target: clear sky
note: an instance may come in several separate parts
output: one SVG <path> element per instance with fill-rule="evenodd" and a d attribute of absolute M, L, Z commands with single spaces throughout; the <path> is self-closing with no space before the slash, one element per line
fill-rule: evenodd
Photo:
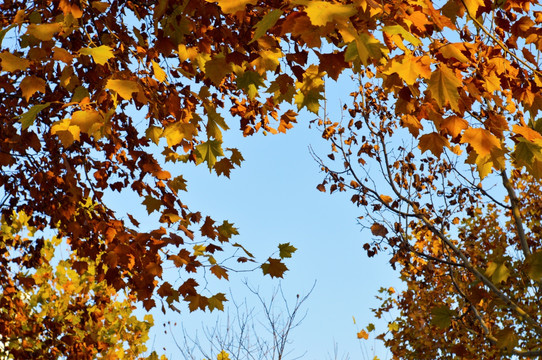
<path fill-rule="evenodd" d="M 298 124 L 286 134 L 264 136 L 260 134 L 243 139 L 234 120 L 225 118 L 232 129 L 224 133 L 224 147 L 237 147 L 246 159 L 242 167 L 233 171 L 230 179 L 210 174 L 206 166 L 178 165 L 187 168 L 180 171 L 188 182 L 188 192 L 182 196 L 185 203 L 218 221 L 227 220 L 234 223 L 241 233 L 232 240 L 241 243 L 262 262 L 276 250 L 278 244 L 288 242 L 298 249 L 293 258 L 285 260 L 289 270 L 281 281 L 285 295 L 294 304 L 296 294 L 306 294 L 316 280 L 316 287 L 304 307 L 308 312 L 306 318 L 290 336 L 292 353 L 290 358 L 305 354 L 301 359 L 327 359 L 333 353 L 334 341 L 338 344 L 339 354 L 349 353 L 351 359 L 373 358 L 377 354 L 382 360 L 390 357 L 379 341 L 359 341 L 355 333 L 370 322 L 377 324 L 377 329 L 385 328 L 387 323 L 375 321 L 369 309 L 378 305 L 374 297 L 380 287 L 398 286 L 399 280 L 388 264 L 389 256 L 383 253 L 370 260 L 361 246 L 371 238 L 370 232 L 362 232 L 355 219 L 363 212 L 350 203 L 351 194 L 334 194 L 322 193 L 315 189 L 324 176 L 307 149 L 310 144 L 321 158 L 329 153 L 329 146 L 316 128 L 309 129 L 309 121 L 317 116 L 302 111 Z M 164 334 L 162 325 L 163 321 L 182 323 L 189 333 L 193 333 L 204 324 L 214 324 L 216 312 L 210 315 L 198 311 L 190 315 L 186 307 L 181 314 L 170 314 L 164 317 L 159 310 L 153 312 L 156 325 L 148 345 L 163 354 L 163 348 L 170 359 L 181 358 L 170 333 Z M 248 279 L 249 284 L 260 289 L 264 297 L 271 289 L 279 284 L 279 280 L 265 276 L 258 270 L 253 273 L 230 273 L 230 281 L 210 282 L 211 293 L 222 292 L 233 295 L 238 302 L 247 297 L 248 304 L 260 312 L 256 296 L 249 296 L 242 279 Z M 338 98 L 344 99 L 350 93 L 343 90 L 348 80 L 338 84 L 328 84 L 328 110 L 332 116 L 339 116 L 332 109 L 339 109 Z M 119 197 L 120 205 L 134 213 L 133 205 Z M 172 331 L 179 336 L 182 330 L 179 326 Z M 173 268 L 169 276 L 176 277 Z M 353 324 L 353 315 L 358 325 Z M 142 208 L 140 214 L 146 214 Z"/>

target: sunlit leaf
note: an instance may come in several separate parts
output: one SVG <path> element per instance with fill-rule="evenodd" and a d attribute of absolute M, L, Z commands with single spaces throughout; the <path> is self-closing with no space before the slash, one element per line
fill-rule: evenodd
<path fill-rule="evenodd" d="M 114 58 L 113 50 L 110 46 L 102 45 L 101 46 L 92 48 L 89 47 L 80 49 L 78 54 L 92 56 L 93 60 L 98 64 L 103 65 L 107 63 L 109 59 Z M 108 80 L 111 81 L 120 81 L 118 80 Z"/>

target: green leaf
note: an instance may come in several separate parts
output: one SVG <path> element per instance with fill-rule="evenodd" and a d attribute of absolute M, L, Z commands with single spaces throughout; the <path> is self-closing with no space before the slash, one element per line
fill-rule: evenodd
<path fill-rule="evenodd" d="M 281 261 L 282 260 L 278 259 L 268 258 L 267 262 L 261 265 L 262 270 L 264 275 L 269 275 L 272 277 L 278 277 L 282 278 L 285 271 L 289 270 L 288 269 Z"/>
<path fill-rule="evenodd" d="M 161 200 L 157 199 L 156 199 L 150 195 L 147 195 L 142 203 L 142 204 L 146 206 L 148 214 L 150 214 L 155 211 L 159 211 L 160 208 L 162 204 Z"/>
<path fill-rule="evenodd" d="M 237 77 L 237 86 L 245 91 L 249 99 L 254 99 L 258 93 L 258 88 L 264 85 L 263 78 L 257 72 L 251 71 L 245 71 L 241 76 Z"/>
<path fill-rule="evenodd" d="M 249 43 L 250 44 L 258 39 L 265 34 L 268 30 L 274 26 L 280 17 L 283 13 L 283 11 L 278 9 L 273 9 L 262 18 L 255 26 L 255 30 L 253 38 Z"/>
<path fill-rule="evenodd" d="M 36 118 L 39 112 L 46 108 L 50 106 L 51 102 L 47 102 L 47 103 L 32 106 L 27 112 L 23 114 L 18 117 L 22 125 L 22 129 L 24 130 L 31 126 Z"/>
<path fill-rule="evenodd" d="M 220 240 L 222 240 L 226 241 L 232 237 L 234 235 L 239 235 L 237 228 L 233 227 L 233 224 L 228 222 L 229 221 L 224 221 L 223 224 L 218 227 L 219 237 Z"/>
<path fill-rule="evenodd" d="M 496 283 L 506 282 L 509 276 L 510 276 L 510 272 L 504 263 L 500 262 L 501 263 L 489 262 L 488 262 L 486 271 L 486 275 L 491 277 L 492 281 Z"/>
<path fill-rule="evenodd" d="M 442 305 L 432 309 L 431 312 L 432 317 L 431 319 L 431 323 L 436 326 L 442 329 L 446 329 L 450 327 L 452 320 L 452 318 L 455 314 L 455 312 L 451 310 L 446 305 Z"/>
<path fill-rule="evenodd" d="M 226 123 L 224 118 L 220 114 L 216 112 L 215 108 L 208 104 L 205 104 L 204 107 L 207 113 L 208 119 L 207 128 L 206 126 L 207 134 L 208 138 L 212 137 L 217 140 L 222 141 L 222 134 L 220 128 L 224 130 L 228 130 L 229 128 Z"/>
<path fill-rule="evenodd" d="M 196 154 L 197 152 L 196 164 L 200 164 L 206 161 L 210 171 L 213 167 L 216 162 L 216 156 L 224 156 L 223 151 L 221 146 L 222 142 L 218 140 L 209 140 L 197 146 L 196 147 Z"/>
<path fill-rule="evenodd" d="M 293 246 L 289 244 L 291 243 L 283 243 L 285 244 L 280 244 L 278 245 L 279 251 L 279 255 L 281 259 L 287 258 L 291 258 L 293 253 L 298 249 Z"/>
<path fill-rule="evenodd" d="M 518 337 L 512 328 L 506 328 L 504 329 L 499 331 L 495 336 L 497 339 L 497 347 L 501 348 L 502 349 L 507 348 L 505 349 L 512 350 L 518 343 Z"/>
<path fill-rule="evenodd" d="M 530 256 L 528 260 L 528 268 L 527 272 L 530 278 L 534 280 L 535 281 L 542 281 L 542 251 L 537 251 Z"/>

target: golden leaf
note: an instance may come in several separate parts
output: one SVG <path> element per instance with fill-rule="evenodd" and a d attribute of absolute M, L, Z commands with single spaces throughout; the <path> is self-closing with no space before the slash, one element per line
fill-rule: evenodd
<path fill-rule="evenodd" d="M 4 52 L 0 53 L 0 60 L 1 60 L 0 64 L 3 71 L 12 72 L 19 70 L 23 70 L 29 67 L 30 61 L 23 59 L 8 52 L 4 51 Z"/>
<path fill-rule="evenodd" d="M 30 35 L 39 40 L 46 41 L 50 41 L 55 34 L 61 31 L 62 27 L 62 23 L 52 23 L 50 24 L 31 24 L 28 26 L 26 34 Z"/>
<path fill-rule="evenodd" d="M 111 47 L 104 45 L 98 47 L 92 48 L 84 48 L 79 50 L 79 54 L 84 55 L 92 56 L 93 60 L 98 64 L 102 65 L 106 64 L 109 59 L 114 57 L 113 50 Z"/>
<path fill-rule="evenodd" d="M 257 3 L 257 0 L 205 0 L 208 2 L 214 3 L 218 3 L 218 5 L 222 10 L 224 13 L 228 14 L 232 14 L 245 10 L 246 5 L 250 4 L 253 5 Z"/>
<path fill-rule="evenodd" d="M 422 151 L 422 153 L 428 150 L 430 150 L 436 157 L 440 157 L 441 153 L 443 152 L 445 147 L 450 147 L 449 141 L 446 138 L 435 132 L 423 135 L 419 138 L 419 147 Z"/>
<path fill-rule="evenodd" d="M 165 81 L 167 77 L 166 73 L 160 66 L 160 65 L 153 60 L 152 59 L 152 64 L 154 75 L 158 81 L 163 82 Z"/>
<path fill-rule="evenodd" d="M 137 82 L 130 80 L 117 80 L 109 79 L 106 85 L 106 89 L 112 90 L 116 92 L 123 98 L 128 100 L 132 98 L 132 94 L 139 91 L 139 88 Z"/>
<path fill-rule="evenodd" d="M 449 103 L 451 108 L 455 110 L 459 110 L 458 103 L 459 96 L 458 87 L 461 86 L 461 82 L 451 69 L 441 63 L 439 68 L 434 72 L 428 82 L 428 89 L 433 97 L 441 108 Z"/>
<path fill-rule="evenodd" d="M 28 103 L 30 98 L 34 93 L 38 92 L 45 93 L 45 88 L 46 84 L 45 80 L 42 79 L 35 76 L 26 76 L 21 82 L 19 86 L 21 88 L 22 94 Z"/>
<path fill-rule="evenodd" d="M 479 128 L 468 128 L 462 135 L 460 143 L 469 143 L 479 156 L 484 157 L 490 155 L 494 149 L 501 149 L 501 145 L 499 140 L 489 131 L 485 129 Z"/>

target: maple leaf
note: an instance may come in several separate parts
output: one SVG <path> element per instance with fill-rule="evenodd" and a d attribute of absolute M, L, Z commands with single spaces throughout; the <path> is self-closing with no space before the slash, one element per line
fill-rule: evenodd
<path fill-rule="evenodd" d="M 51 135 L 57 135 L 61 141 L 64 147 L 68 147 L 73 144 L 74 141 L 80 141 L 80 127 L 71 124 L 70 119 L 64 119 L 54 123 L 51 128 Z"/>
<path fill-rule="evenodd" d="M 386 74 L 396 73 L 409 85 L 413 85 L 416 81 L 418 77 L 428 78 L 431 76 L 430 61 L 428 57 L 415 57 L 408 55 L 403 58 L 401 62 L 396 61 L 392 61 L 390 68 L 383 73 Z"/>
<path fill-rule="evenodd" d="M 461 51 L 466 50 L 463 43 L 451 43 L 445 45 L 439 49 L 440 53 L 447 59 L 451 59 L 454 58 L 463 63 L 467 63 L 469 61 L 467 57 Z"/>
<path fill-rule="evenodd" d="M 234 235 L 239 235 L 238 229 L 233 226 L 234 224 L 230 223 L 227 221 L 223 221 L 223 223 L 217 228 L 219 236 L 219 240 L 222 242 L 227 241 Z"/>
<path fill-rule="evenodd" d="M 207 113 L 208 118 L 208 122 L 206 128 L 207 133 L 208 137 L 212 137 L 217 140 L 222 141 L 222 134 L 220 128 L 224 130 L 228 130 L 229 128 L 226 123 L 224 118 L 218 113 L 217 113 L 215 108 L 209 104 L 205 104 L 204 107 Z"/>
<path fill-rule="evenodd" d="M 518 337 L 515 332 L 512 328 L 507 327 L 499 331 L 495 334 L 495 338 L 497 339 L 497 347 L 504 349 L 510 350 L 514 349 L 517 345 L 519 340 Z"/>
<path fill-rule="evenodd" d="M 274 26 L 283 13 L 283 11 L 279 9 L 272 9 L 255 25 L 255 29 L 254 34 L 252 40 L 248 43 L 250 44 L 258 39 L 264 35 L 268 30 Z"/>
<path fill-rule="evenodd" d="M 345 61 L 353 61 L 356 57 L 359 58 L 363 65 L 367 66 L 369 64 L 369 60 L 371 59 L 377 62 L 384 56 L 388 53 L 388 49 L 377 39 L 371 34 L 362 33 L 355 37 L 355 41 L 351 42 L 347 48 L 345 55 Z"/>
<path fill-rule="evenodd" d="M 163 82 L 166 80 L 167 76 L 166 72 L 162 69 L 158 63 L 153 60 L 151 61 L 154 74 L 154 75 L 158 81 Z"/>
<path fill-rule="evenodd" d="M 89 133 L 93 133 L 93 130 L 102 125 L 104 120 L 102 115 L 98 111 L 92 110 L 85 110 L 81 111 L 77 111 L 72 114 L 71 124 L 79 127 L 82 132 Z"/>
<path fill-rule="evenodd" d="M 311 65 L 305 72 L 302 82 L 296 82 L 296 87 L 299 91 L 295 96 L 295 102 L 299 110 L 305 106 L 310 111 L 317 114 L 319 109 L 319 101 L 324 98 L 322 94 L 324 90 L 324 84 L 323 77 L 324 73 L 320 72 L 317 65 Z"/>
<path fill-rule="evenodd" d="M 428 82 L 428 89 L 431 93 L 432 97 L 442 109 L 448 103 L 452 109 L 459 111 L 458 102 L 459 96 L 458 87 L 461 86 L 461 82 L 451 69 L 445 65 L 441 64 L 437 70 L 433 72 Z"/>
<path fill-rule="evenodd" d="M 26 35 L 30 35 L 39 40 L 44 41 L 48 41 L 52 39 L 55 34 L 60 32 L 62 28 L 62 23 L 51 23 L 49 24 L 30 24 L 27 28 Z"/>
<path fill-rule="evenodd" d="M 334 80 L 338 80 L 339 75 L 344 69 L 348 67 L 348 63 L 344 62 L 344 53 L 339 53 L 339 52 L 328 54 L 323 54 L 316 52 L 318 56 L 319 60 L 319 71 L 325 72 Z"/>
<path fill-rule="evenodd" d="M 450 327 L 452 322 L 452 317 L 457 314 L 448 308 L 449 307 L 445 305 L 440 305 L 442 306 L 434 307 L 431 311 L 431 323 L 436 326 L 442 329 L 446 329 Z"/>
<path fill-rule="evenodd" d="M 501 145 L 499 139 L 489 131 L 485 129 L 479 128 L 468 128 L 463 132 L 460 143 L 468 143 L 476 152 L 479 156 L 484 157 L 490 155 L 492 151 L 497 149 L 501 149 Z"/>
<path fill-rule="evenodd" d="M 218 5 L 222 10 L 225 14 L 232 14 L 236 13 L 240 11 L 244 11 L 248 4 L 252 5 L 256 4 L 257 0 L 205 0 L 208 2 L 214 3 L 218 3 Z"/>
<path fill-rule="evenodd" d="M 189 308 L 190 312 L 192 312 L 198 309 L 198 308 L 204 311 L 208 304 L 208 298 L 205 297 L 199 294 L 194 294 L 196 295 L 190 295 L 185 297 L 184 300 L 188 302 L 189 304 Z"/>
<path fill-rule="evenodd" d="M 128 100 L 132 98 L 132 94 L 139 91 L 139 86 L 138 88 L 137 82 L 130 80 L 121 80 L 109 79 L 106 84 L 105 88 L 112 90 L 116 92 L 123 98 Z"/>
<path fill-rule="evenodd" d="M 217 265 L 215 265 L 211 267 L 210 270 L 218 279 L 224 278 L 227 280 L 228 280 L 228 276 L 227 271 L 223 268 Z"/>
<path fill-rule="evenodd" d="M 192 140 L 193 136 L 197 135 L 197 128 L 191 123 L 176 122 L 168 125 L 163 131 L 162 135 L 166 138 L 168 146 L 171 147 L 180 144 L 184 139 L 188 140 Z"/>
<path fill-rule="evenodd" d="M 493 262 L 488 262 L 486 271 L 486 275 L 490 277 L 494 283 L 497 283 L 506 282 L 511 273 L 504 263 L 500 262 L 499 263 Z"/>
<path fill-rule="evenodd" d="M 167 182 L 167 186 L 176 194 L 179 190 L 186 191 L 187 191 L 186 182 L 186 181 L 181 174 L 173 179 Z"/>
<path fill-rule="evenodd" d="M 26 60 L 14 55 L 7 51 L 0 52 L 0 57 L 1 63 L 0 61 L 1 69 L 4 71 L 10 72 L 14 72 L 18 70 L 24 70 L 30 66 L 30 61 Z"/>
<path fill-rule="evenodd" d="M 445 129 L 454 138 L 458 136 L 463 130 L 468 128 L 468 122 L 462 118 L 457 116 L 450 116 L 442 121 L 440 124 L 441 129 Z"/>
<path fill-rule="evenodd" d="M 89 47 L 80 49 L 79 52 L 80 55 L 85 55 L 92 56 L 93 60 L 99 65 L 103 65 L 107 63 L 109 59 L 114 57 L 113 50 L 110 46 L 102 45 L 94 48 Z"/>
<path fill-rule="evenodd" d="M 324 1 L 310 0 L 312 1 L 302 0 L 297 0 L 293 3 L 306 6 L 304 10 L 310 18 L 312 24 L 316 26 L 325 26 L 328 22 L 332 22 L 340 18 L 347 18 L 353 16 L 357 11 L 355 6 L 336 3 L 332 3 Z"/>
<path fill-rule="evenodd" d="M 222 311 L 224 310 L 224 305 L 223 303 L 227 300 L 224 293 L 217 293 L 209 298 L 208 301 L 208 307 L 211 312 L 215 309 Z M 218 354 L 217 359 L 221 356 L 222 352 Z M 228 359 L 228 357 L 224 357 L 221 359 Z"/>
<path fill-rule="evenodd" d="M 32 106 L 28 111 L 18 117 L 22 125 L 22 129 L 24 130 L 31 126 L 36 118 L 39 112 L 50 106 L 51 103 L 47 102 L 47 103 Z"/>
<path fill-rule="evenodd" d="M 163 128 L 151 125 L 146 131 L 145 133 L 146 137 L 153 141 L 157 146 L 163 133 Z"/>
<path fill-rule="evenodd" d="M 45 89 L 46 83 L 44 79 L 33 76 L 27 76 L 21 81 L 20 86 L 23 96 L 26 100 L 28 102 L 30 98 L 34 93 L 38 92 L 45 93 Z"/>
<path fill-rule="evenodd" d="M 293 246 L 289 244 L 291 243 L 283 243 L 285 244 L 280 244 L 278 245 L 279 251 L 279 255 L 281 259 L 287 258 L 291 258 L 293 253 L 298 249 Z"/>
<path fill-rule="evenodd" d="M 207 162 L 208 167 L 210 171 L 216 163 L 216 156 L 224 156 L 223 151 L 221 146 L 222 142 L 218 140 L 208 140 L 208 141 L 196 146 L 197 155 L 196 160 L 196 164 L 200 164 L 203 162 Z"/>
<path fill-rule="evenodd" d="M 226 158 L 222 158 L 220 161 L 216 162 L 213 168 L 214 168 L 218 176 L 223 175 L 229 178 L 230 176 L 231 171 L 234 167 L 230 159 Z"/>
<path fill-rule="evenodd" d="M 362 329 L 361 331 L 357 333 L 357 338 L 360 339 L 366 339 L 366 341 L 369 337 L 369 334 L 364 330 Z"/>
<path fill-rule="evenodd" d="M 422 153 L 428 150 L 430 150 L 438 159 L 443 152 L 445 147 L 450 147 L 449 141 L 438 133 L 434 132 L 427 134 L 425 134 L 420 137 L 418 146 L 422 151 Z"/>
<path fill-rule="evenodd" d="M 393 35 L 401 35 L 404 39 L 408 41 L 415 46 L 418 46 L 422 44 L 421 40 L 401 26 L 399 25 L 393 25 L 389 26 L 384 26 L 382 29 L 383 32 Z"/>
<path fill-rule="evenodd" d="M 288 269 L 285 264 L 282 263 L 280 259 L 278 259 L 268 258 L 267 262 L 261 265 L 261 269 L 262 269 L 264 275 L 269 275 L 272 277 L 277 277 L 282 278 L 285 271 L 289 270 Z"/>
<path fill-rule="evenodd" d="M 385 237 L 388 233 L 388 231 L 386 227 L 380 224 L 375 222 L 371 227 L 371 231 L 374 236 L 378 236 Z"/>
<path fill-rule="evenodd" d="M 144 206 L 145 204 L 148 214 L 150 214 L 155 211 L 159 211 L 160 208 L 162 204 L 161 200 L 155 198 L 151 195 L 147 195 L 142 203 Z"/>
<path fill-rule="evenodd" d="M 259 57 L 252 61 L 250 64 L 255 67 L 256 71 L 261 75 L 269 71 L 275 71 L 279 64 L 279 59 L 284 56 L 284 55 L 280 49 L 273 49 L 269 50 L 263 50 L 258 53 Z"/>
<path fill-rule="evenodd" d="M 538 251 L 531 254 L 531 255 L 528 259 L 527 263 L 528 265 L 528 269 L 527 274 L 528 272 L 529 277 L 535 281 L 541 281 L 542 279 L 542 251 Z"/>
<path fill-rule="evenodd" d="M 242 75 L 238 76 L 236 80 L 237 86 L 245 91 L 249 99 L 254 99 L 258 93 L 258 89 L 260 86 L 264 86 L 264 81 L 261 75 L 256 72 L 252 71 L 245 71 Z"/>
<path fill-rule="evenodd" d="M 205 74 L 217 87 L 221 83 L 225 76 L 232 71 L 231 64 L 227 62 L 224 54 L 220 53 L 221 54 L 214 55 L 211 60 L 207 61 L 204 66 L 205 70 Z"/>
<path fill-rule="evenodd" d="M 415 118 L 415 116 L 408 114 L 401 116 L 401 126 L 405 126 L 408 128 L 410 133 L 416 137 L 419 135 L 419 130 L 423 130 L 423 126 L 416 116 Z"/>

